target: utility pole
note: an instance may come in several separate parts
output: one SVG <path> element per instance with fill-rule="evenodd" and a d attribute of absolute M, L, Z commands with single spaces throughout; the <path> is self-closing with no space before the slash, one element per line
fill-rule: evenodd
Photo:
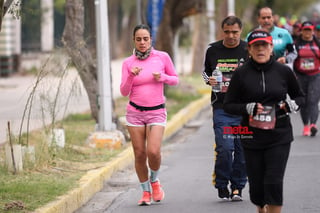
<path fill-rule="evenodd" d="M 235 0 L 228 0 L 228 15 L 235 15 Z"/>
<path fill-rule="evenodd" d="M 213 42 L 216 40 L 216 35 L 215 37 L 216 32 L 215 27 L 215 0 L 208 0 L 206 1 L 207 7 L 207 14 L 209 25 L 209 34 L 208 43 Z"/>
<path fill-rule="evenodd" d="M 142 23 L 141 16 L 141 0 L 136 0 L 136 8 L 137 20 L 137 24 L 141 24 Z"/>
<path fill-rule="evenodd" d="M 98 118 L 98 130 L 103 131 L 110 131 L 115 129 L 115 126 L 112 122 L 112 105 L 111 74 L 110 70 L 111 68 L 110 63 L 109 40 L 108 10 L 107 9 L 107 0 L 95 0 L 96 20 L 96 24 L 97 36 L 97 63 L 98 67 L 97 71 L 99 92 L 98 97 L 98 107 L 99 111 Z"/>

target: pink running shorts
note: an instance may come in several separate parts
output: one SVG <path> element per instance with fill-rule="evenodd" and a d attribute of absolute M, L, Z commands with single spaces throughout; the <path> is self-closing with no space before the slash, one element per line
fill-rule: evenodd
<path fill-rule="evenodd" d="M 164 108 L 159 109 L 155 110 L 145 111 L 140 111 L 136 109 L 130 105 L 127 106 L 127 111 L 126 116 L 127 126 L 135 126 L 137 127 L 142 126 L 155 125 L 166 126 L 167 114 L 166 109 Z"/>

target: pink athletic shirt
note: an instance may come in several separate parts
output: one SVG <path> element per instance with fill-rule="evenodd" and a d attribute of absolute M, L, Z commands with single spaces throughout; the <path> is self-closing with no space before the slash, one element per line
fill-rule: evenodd
<path fill-rule="evenodd" d="M 122 76 L 120 88 L 120 91 L 123 96 L 129 96 L 130 101 L 134 102 L 136 104 L 141 106 L 150 107 L 165 103 L 164 88 L 164 84 L 173 85 L 177 85 L 179 81 L 178 76 L 175 69 L 172 61 L 168 54 L 165 52 L 152 49 L 149 57 L 143 60 L 139 60 L 135 55 L 131 55 L 131 56 L 125 59 L 122 65 Z M 134 67 L 138 67 L 143 68 L 137 76 L 131 73 L 131 69 Z M 161 75 L 160 81 L 156 81 L 151 73 L 160 71 Z"/>

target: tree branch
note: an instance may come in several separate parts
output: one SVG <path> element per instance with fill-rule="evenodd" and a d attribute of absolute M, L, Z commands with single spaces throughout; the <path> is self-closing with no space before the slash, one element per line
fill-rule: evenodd
<path fill-rule="evenodd" d="M 2 16 L 4 16 L 6 14 L 14 0 L 8 0 L 4 3 L 3 8 L 3 12 Z"/>

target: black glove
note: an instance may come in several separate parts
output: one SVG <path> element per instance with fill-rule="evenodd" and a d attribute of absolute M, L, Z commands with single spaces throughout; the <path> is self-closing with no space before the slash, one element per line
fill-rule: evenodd
<path fill-rule="evenodd" d="M 281 110 L 282 108 L 285 112 L 290 113 L 296 113 L 299 109 L 299 107 L 294 100 L 285 100 L 287 101 L 282 101 L 279 103 Z M 284 107 L 283 105 L 284 103 Z"/>

